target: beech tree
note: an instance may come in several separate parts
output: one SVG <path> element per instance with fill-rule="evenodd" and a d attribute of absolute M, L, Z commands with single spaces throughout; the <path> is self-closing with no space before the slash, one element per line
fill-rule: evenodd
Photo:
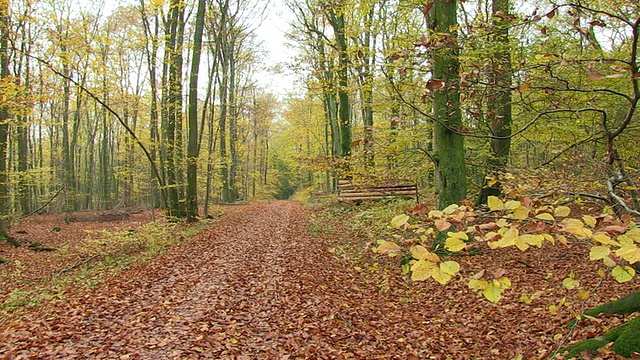
<path fill-rule="evenodd" d="M 187 171 L 187 191 L 186 195 L 187 203 L 187 214 L 190 219 L 194 219 L 198 214 L 197 187 L 197 177 L 199 148 L 198 143 L 198 107 L 198 85 L 201 51 L 206 9 L 206 4 L 204 0 L 199 0 L 195 22 L 194 45 L 192 61 L 189 82 L 188 136 Z"/>
<path fill-rule="evenodd" d="M 437 207 L 442 210 L 449 205 L 457 203 L 466 198 L 466 175 L 464 141 L 464 137 L 461 133 L 462 123 L 460 100 L 459 52 L 456 32 L 457 20 L 457 1 L 439 0 L 433 3 L 427 14 L 428 18 L 431 39 L 435 46 L 433 53 L 433 76 L 426 86 L 433 91 L 434 134 L 433 138 L 435 169 L 435 180 Z"/>

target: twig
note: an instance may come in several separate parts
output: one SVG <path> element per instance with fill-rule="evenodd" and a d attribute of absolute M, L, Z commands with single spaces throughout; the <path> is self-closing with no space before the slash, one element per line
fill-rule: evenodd
<path fill-rule="evenodd" d="M 43 205 L 29 213 L 20 217 L 20 219 L 23 219 L 32 215 L 38 212 L 51 203 L 65 188 L 63 185 L 47 202 L 46 201 Z"/>
<path fill-rule="evenodd" d="M 55 274 L 56 277 L 61 275 L 74 269 L 83 265 L 100 256 L 102 256 L 98 254 L 91 256 L 88 258 L 80 262 L 62 270 Z"/>
<path fill-rule="evenodd" d="M 631 209 L 620 196 L 615 193 L 614 186 L 614 182 L 619 183 L 624 181 L 624 179 L 620 173 L 616 171 L 616 175 L 611 177 L 607 181 L 607 188 L 609 192 L 609 196 L 618 204 L 623 207 L 624 210 L 629 213 L 640 217 L 640 212 L 635 210 Z"/>
<path fill-rule="evenodd" d="M 565 335 L 558 345 L 556 350 L 549 356 L 546 358 L 550 359 L 554 358 L 564 347 L 564 345 L 573 335 L 575 329 L 578 325 L 578 321 L 581 319 L 576 319 L 574 324 L 570 328 L 569 332 Z M 584 299 L 581 304 L 581 309 L 580 318 L 584 317 L 585 310 L 585 306 L 586 302 L 590 298 Z M 604 284 L 604 277 L 602 277 L 599 282 L 599 283 L 595 285 L 591 292 L 593 293 Z"/>

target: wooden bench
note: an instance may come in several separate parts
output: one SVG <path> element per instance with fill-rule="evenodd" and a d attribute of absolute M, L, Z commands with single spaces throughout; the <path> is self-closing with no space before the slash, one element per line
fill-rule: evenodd
<path fill-rule="evenodd" d="M 353 201 L 357 202 L 373 200 L 391 199 L 400 197 L 401 198 L 414 199 L 418 202 L 418 190 L 417 185 L 404 180 L 390 180 L 374 185 L 363 185 L 354 184 L 349 180 L 339 180 L 338 185 L 338 201 Z"/>

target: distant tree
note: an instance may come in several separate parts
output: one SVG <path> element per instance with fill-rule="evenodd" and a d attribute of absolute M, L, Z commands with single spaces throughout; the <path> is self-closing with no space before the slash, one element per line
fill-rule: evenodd
<path fill-rule="evenodd" d="M 8 233 L 8 213 L 10 206 L 8 188 L 8 176 L 7 159 L 9 135 L 9 109 L 5 98 L 4 101 L 0 102 L 0 240 L 9 238 Z M 10 29 L 9 24 L 9 0 L 2 0 L 0 3 L 0 86 L 4 88 L 8 85 L 9 79 L 9 61 L 8 54 L 9 32 Z"/>

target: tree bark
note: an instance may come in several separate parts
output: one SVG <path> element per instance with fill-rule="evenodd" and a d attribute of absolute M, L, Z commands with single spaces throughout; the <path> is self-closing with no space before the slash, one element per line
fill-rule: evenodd
<path fill-rule="evenodd" d="M 512 108 L 511 81 L 512 74 L 511 53 L 509 41 L 509 28 L 510 24 L 508 20 L 509 8 L 509 0 L 492 0 L 492 9 L 494 32 L 493 38 L 496 49 L 493 58 L 490 91 L 492 99 L 487 102 L 487 113 L 491 135 L 498 138 L 491 139 L 491 157 L 488 162 L 488 174 L 497 179 L 500 173 L 505 172 L 509 157 L 511 141 Z M 501 194 L 501 184 L 496 181 L 490 185 L 486 181 L 481 191 L 476 205 L 486 203 L 488 196 L 496 196 Z"/>
<path fill-rule="evenodd" d="M 460 107 L 459 72 L 459 51 L 454 28 L 457 24 L 457 1 L 451 0 L 436 0 L 431 9 L 430 22 L 431 36 L 437 37 L 443 44 L 434 50 L 432 88 L 434 92 L 433 112 L 435 117 L 433 141 L 436 161 L 435 176 L 437 207 L 442 210 L 450 204 L 458 203 L 466 197 L 466 174 L 464 140 L 464 136 L 460 134 L 462 123 Z"/>
<path fill-rule="evenodd" d="M 198 111 L 197 104 L 198 106 L 198 79 L 201 54 L 205 11 L 206 4 L 205 0 L 199 0 L 195 23 L 194 44 L 189 84 L 188 127 L 187 171 L 187 185 L 186 198 L 187 216 L 188 220 L 193 221 L 198 215 L 197 186 L 197 177 L 199 144 L 197 115 Z"/>
<path fill-rule="evenodd" d="M 8 135 L 9 125 L 7 121 L 9 117 L 9 110 L 6 104 L 0 104 L 0 240 L 8 240 L 8 224 L 7 217 L 9 209 L 7 156 L 8 144 Z M 0 82 L 8 81 L 9 73 L 8 43 L 9 37 L 9 0 L 0 0 Z"/>

